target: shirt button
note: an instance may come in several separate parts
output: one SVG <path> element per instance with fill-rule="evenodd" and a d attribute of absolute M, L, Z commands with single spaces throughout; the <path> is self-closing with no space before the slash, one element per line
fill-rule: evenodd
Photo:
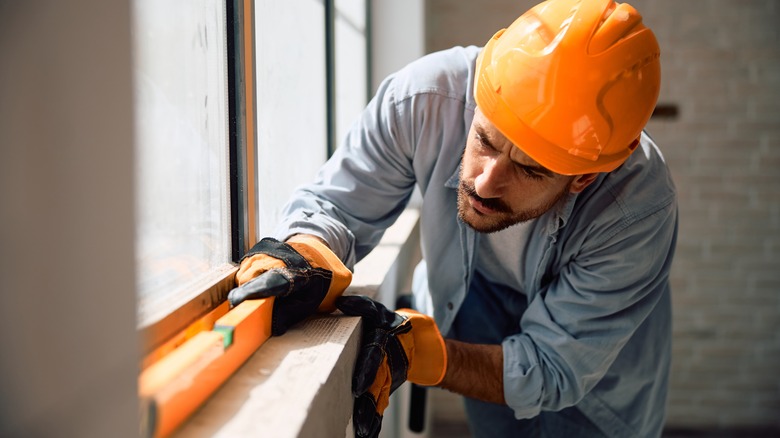
<path fill-rule="evenodd" d="M 447 308 L 450 310 L 452 310 L 454 306 L 452 302 L 448 302 L 447 304 Z"/>

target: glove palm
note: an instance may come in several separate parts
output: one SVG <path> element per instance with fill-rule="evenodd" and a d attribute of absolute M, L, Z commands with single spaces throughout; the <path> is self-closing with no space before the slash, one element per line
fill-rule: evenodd
<path fill-rule="evenodd" d="M 409 309 L 404 309 L 392 312 L 379 303 L 364 296 L 346 296 L 336 299 L 336 305 L 344 314 L 363 317 L 363 333 L 362 346 L 357 359 L 353 380 L 353 394 L 356 398 L 354 407 L 353 420 L 357 437 L 376 437 L 381 427 L 382 416 L 389 403 L 389 397 L 405 380 L 422 385 L 435 385 L 441 382 L 446 371 L 447 359 L 445 344 L 432 318 Z"/>

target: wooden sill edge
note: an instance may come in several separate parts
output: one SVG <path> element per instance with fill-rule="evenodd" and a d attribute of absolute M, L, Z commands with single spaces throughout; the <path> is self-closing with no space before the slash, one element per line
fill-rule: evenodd
<path fill-rule="evenodd" d="M 273 299 L 247 301 L 229 311 L 226 301 L 195 322 L 146 357 L 144 361 L 144 368 L 139 378 L 139 392 L 142 408 L 142 436 L 165 437 L 172 433 L 204 403 L 270 337 L 271 312 L 273 307 Z M 407 210 L 386 235 L 379 247 L 398 249 L 411 233 L 417 222 L 419 214 L 416 210 Z M 358 275 L 348 290 L 356 293 L 367 292 L 372 295 L 379 283 L 373 274 L 363 279 Z M 394 259 L 378 261 L 368 260 L 360 263 L 355 269 L 358 274 L 361 266 L 369 265 L 374 273 L 388 271 Z M 225 336 L 231 333 L 234 339 L 226 341 Z"/>

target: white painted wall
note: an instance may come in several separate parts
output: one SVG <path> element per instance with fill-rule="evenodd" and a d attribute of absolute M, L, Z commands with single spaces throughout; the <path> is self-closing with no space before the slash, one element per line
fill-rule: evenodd
<path fill-rule="evenodd" d="M 335 138 L 337 147 L 343 139 L 351 126 L 364 108 L 368 99 L 367 92 L 368 76 L 367 78 L 368 58 L 366 15 L 366 0 L 335 0 L 335 82 L 335 92 L 336 96 L 335 109 Z"/>
<path fill-rule="evenodd" d="M 0 233 L 0 436 L 134 437 L 138 435 L 138 408 L 136 382 L 138 370 L 134 273 L 133 128 L 129 1 L 85 0 L 67 2 L 45 0 L 34 2 L 0 2 Z"/>
<path fill-rule="evenodd" d="M 372 5 L 372 62 L 372 90 L 376 90 L 378 86 L 385 77 L 425 54 L 425 0 L 370 0 Z"/>

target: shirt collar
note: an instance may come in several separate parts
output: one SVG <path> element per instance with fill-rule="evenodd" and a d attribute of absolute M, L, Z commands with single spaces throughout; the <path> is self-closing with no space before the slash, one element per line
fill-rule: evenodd
<path fill-rule="evenodd" d="M 570 193 L 554 207 L 542 216 L 550 219 L 547 220 L 546 229 L 548 235 L 552 235 L 556 233 L 567 224 L 576 203 L 577 198 L 579 194 L 574 194 Z"/>
<path fill-rule="evenodd" d="M 444 186 L 447 188 L 453 189 L 457 189 L 459 185 L 459 179 L 460 171 L 462 164 L 462 160 L 456 168 L 454 172 L 446 182 L 445 182 Z"/>

